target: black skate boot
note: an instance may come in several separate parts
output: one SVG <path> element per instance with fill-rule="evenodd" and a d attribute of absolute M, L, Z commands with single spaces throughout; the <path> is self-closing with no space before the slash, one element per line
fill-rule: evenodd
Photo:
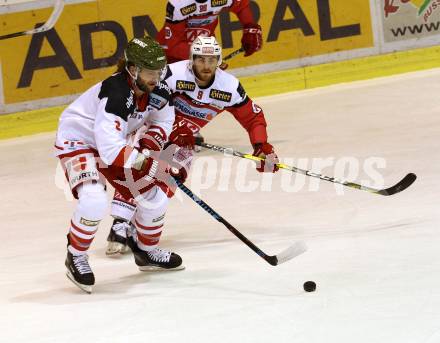
<path fill-rule="evenodd" d="M 123 254 L 128 251 L 127 242 L 127 231 L 131 225 L 127 222 L 121 219 L 114 219 L 114 221 L 107 239 L 108 243 L 106 251 L 106 255 L 113 256 L 117 254 Z"/>
<path fill-rule="evenodd" d="M 182 264 L 182 258 L 178 254 L 161 249 L 157 248 L 151 251 L 144 251 L 139 248 L 133 236 L 129 236 L 127 239 L 128 246 L 130 247 L 133 253 L 135 259 L 135 263 L 139 266 L 139 270 L 144 271 L 152 271 L 175 270 L 181 270 L 185 268 Z"/>
<path fill-rule="evenodd" d="M 89 294 L 92 293 L 92 286 L 94 285 L 95 281 L 94 275 L 92 271 L 88 262 L 88 256 L 87 254 L 75 256 L 68 251 L 66 259 L 65 264 L 67 268 L 67 277 L 76 285 L 81 289 Z"/>

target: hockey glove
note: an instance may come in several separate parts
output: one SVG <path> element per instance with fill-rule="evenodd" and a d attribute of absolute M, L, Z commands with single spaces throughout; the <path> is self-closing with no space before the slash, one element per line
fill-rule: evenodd
<path fill-rule="evenodd" d="M 143 151 L 146 149 L 150 151 L 161 151 L 163 148 L 166 140 L 166 136 L 164 133 L 160 132 L 161 130 L 158 132 L 153 129 L 154 130 L 148 130 L 139 141 L 140 150 Z"/>
<path fill-rule="evenodd" d="M 249 56 L 262 48 L 263 42 L 261 26 L 257 24 L 248 24 L 243 27 L 243 33 L 241 41 L 243 47 L 245 51 L 245 56 Z"/>
<path fill-rule="evenodd" d="M 190 128 L 183 123 L 184 124 L 178 123 L 174 123 L 173 127 L 173 131 L 171 133 L 169 137 L 169 143 L 171 144 L 175 144 L 180 147 L 183 147 L 189 149 L 194 149 L 195 142 L 195 138 L 193 133 Z"/>
<path fill-rule="evenodd" d="M 169 170 L 169 174 L 174 178 L 178 180 L 182 183 L 186 183 L 185 182 L 187 178 L 188 174 L 185 168 L 183 167 L 179 168 L 171 167 Z"/>
<path fill-rule="evenodd" d="M 253 156 L 263 158 L 266 160 L 257 162 L 257 168 L 256 168 L 258 172 L 271 172 L 273 173 L 279 170 L 278 166 L 276 165 L 279 161 L 277 156 L 272 145 L 266 142 L 264 143 L 260 143 L 254 144 L 254 149 Z"/>
<path fill-rule="evenodd" d="M 158 172 L 159 166 L 159 162 L 158 160 L 147 155 L 149 151 L 145 149 L 143 153 L 138 153 L 137 157 L 132 166 L 135 170 L 139 172 L 139 176 L 145 178 L 146 181 L 151 182 L 156 179 L 156 175 Z"/>

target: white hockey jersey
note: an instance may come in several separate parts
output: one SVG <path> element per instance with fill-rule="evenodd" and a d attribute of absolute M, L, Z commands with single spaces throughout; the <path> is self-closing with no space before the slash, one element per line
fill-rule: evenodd
<path fill-rule="evenodd" d="M 195 76 L 188 60 L 168 64 L 165 81 L 173 92 L 173 102 L 176 114 L 176 122 L 184 120 L 187 125 L 195 134 L 219 114 L 225 110 L 233 114 L 235 118 L 246 130 L 249 134 L 251 143 L 253 144 L 267 141 L 266 123 L 262 109 L 249 98 L 239 81 L 235 76 L 217 68 L 215 76 L 210 84 L 205 87 L 198 86 L 196 82 Z"/>
<path fill-rule="evenodd" d="M 102 161 L 108 165 L 115 165 L 121 167 L 130 168 L 135 160 L 138 152 L 129 141 L 130 135 L 143 125 L 165 133 L 167 138 L 171 130 L 175 118 L 171 98 L 171 92 L 168 86 L 162 82 L 149 94 L 140 99 L 136 100 L 134 93 L 128 82 L 127 76 L 123 73 L 117 73 L 90 88 L 65 109 L 60 117 L 55 146 L 55 153 L 58 157 L 80 149 L 92 149 L 97 151 Z M 121 159 L 121 156 L 129 156 Z"/>

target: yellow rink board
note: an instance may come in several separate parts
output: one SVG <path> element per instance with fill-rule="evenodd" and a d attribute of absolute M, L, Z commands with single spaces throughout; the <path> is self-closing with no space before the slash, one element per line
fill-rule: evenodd
<path fill-rule="evenodd" d="M 306 67 L 257 75 L 252 77 L 244 77 L 239 79 L 251 97 L 265 96 L 294 91 L 319 87 L 340 83 L 392 75 L 402 73 L 440 67 L 440 47 L 427 48 L 376 56 L 361 58 L 345 61 Z M 49 108 L 0 116 L 0 139 L 5 139 L 56 130 L 58 118 L 65 105 Z"/>
<path fill-rule="evenodd" d="M 128 40 L 134 36 L 142 36 L 147 33 L 152 36 L 163 26 L 166 0 L 155 1 L 135 0 L 128 1 L 112 0 L 97 0 L 67 4 L 53 29 L 39 35 L 25 35 L 7 40 L 0 40 L 0 57 L 1 61 L 4 105 L 11 105 L 30 101 L 60 97 L 81 93 L 114 71 L 117 60 L 122 54 Z M 229 61 L 231 68 L 252 66 L 325 55 L 338 52 L 372 48 L 374 44 L 370 6 L 370 0 L 331 0 L 331 7 L 328 1 L 292 0 L 274 1 L 260 0 L 252 2 L 253 6 L 260 15 L 259 21 L 264 33 L 264 50 L 247 58 L 242 54 Z M 36 24 L 45 22 L 50 14 L 51 8 L 40 9 L 8 13 L 0 15 L 1 33 L 19 32 Z M 236 25 L 238 20 L 235 15 L 224 12 L 217 27 L 216 32 L 226 55 L 241 46 L 242 29 Z M 197 28 L 185 33 L 187 37 L 201 34 Z M 217 4 L 224 3 L 224 0 L 217 0 Z"/>

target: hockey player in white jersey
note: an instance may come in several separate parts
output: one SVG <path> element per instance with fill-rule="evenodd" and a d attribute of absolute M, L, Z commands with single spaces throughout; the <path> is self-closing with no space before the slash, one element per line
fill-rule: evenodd
<path fill-rule="evenodd" d="M 190 59 L 174 63 L 168 65 L 166 75 L 164 80 L 173 91 L 173 102 L 176 114 L 173 130 L 169 138 L 169 143 L 173 143 L 181 147 L 175 158 L 183 164 L 176 173 L 183 182 L 186 178 L 190 166 L 195 140 L 194 135 L 224 110 L 229 111 L 248 133 L 250 142 L 254 149 L 253 155 L 266 158 L 266 162 L 262 162 L 257 165 L 258 172 L 276 172 L 278 160 L 273 147 L 268 141 L 266 126 L 263 110 L 249 98 L 237 78 L 219 68 L 222 62 L 221 48 L 214 37 L 198 37 L 191 46 Z M 126 198 L 120 193 L 116 193 L 112 203 L 111 213 L 115 220 L 108 237 L 126 236 L 125 231 L 129 228 L 137 208 L 132 199 Z M 163 212 L 159 218 L 150 218 L 154 231 L 159 235 L 163 226 L 166 206 L 164 205 Z M 124 252 L 124 247 L 121 243 L 116 250 L 115 245 L 110 242 L 106 254 L 111 255 Z M 140 235 L 138 230 L 138 238 L 149 244 L 144 234 L 148 232 L 144 230 Z M 171 197 L 174 190 L 168 189 L 167 195 Z M 153 224 L 160 219 L 161 225 Z"/>
<path fill-rule="evenodd" d="M 137 204 L 136 222 L 140 230 L 150 225 L 149 217 L 157 218 L 167 197 L 161 188 L 167 189 L 163 178 L 169 165 L 160 162 L 158 156 L 171 131 L 175 116 L 170 89 L 159 79 L 165 74 L 166 60 L 163 50 L 151 37 L 130 40 L 125 51 L 125 58 L 118 67 L 119 72 L 90 88 L 64 110 L 60 118 L 55 145 L 55 151 L 63 166 L 73 194 L 78 201 L 70 223 L 68 238 L 66 265 L 68 277 L 80 288 L 90 293 L 95 282 L 95 278 L 88 262 L 87 252 L 95 236 L 99 224 L 107 211 L 106 179 L 122 195 L 133 198 L 133 203 Z M 140 243 L 134 250 L 136 264 L 141 268 L 182 269 L 182 261 L 179 255 L 158 248 L 157 244 L 146 248 Z M 151 239 L 155 239 L 153 230 Z M 159 220 L 155 225 L 161 225 Z"/>

